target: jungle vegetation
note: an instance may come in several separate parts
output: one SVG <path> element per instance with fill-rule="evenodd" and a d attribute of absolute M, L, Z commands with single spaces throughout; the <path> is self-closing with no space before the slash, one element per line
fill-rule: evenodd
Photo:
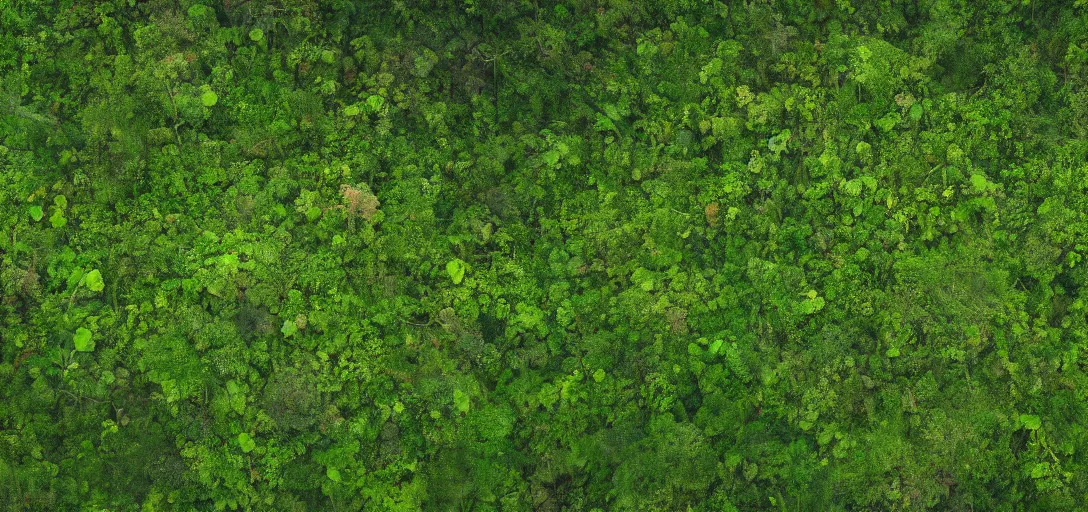
<path fill-rule="evenodd" d="M 13 511 L 246 510 L 307 511 L 1073 511 L 1088 501 L 1088 162 L 1088 0 L 2 0 L 0 4 L 0 509 Z"/>

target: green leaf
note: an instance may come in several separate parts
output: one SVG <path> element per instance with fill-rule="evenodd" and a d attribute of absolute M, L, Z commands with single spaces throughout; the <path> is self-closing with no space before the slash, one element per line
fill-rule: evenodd
<path fill-rule="evenodd" d="M 855 151 L 858 155 L 863 157 L 868 156 L 871 152 L 872 146 L 866 142 L 862 141 L 857 143 L 855 147 Z"/>
<path fill-rule="evenodd" d="M 385 100 L 382 96 L 372 95 L 367 98 L 366 102 L 371 111 L 375 112 L 379 111 L 384 104 Z"/>
<path fill-rule="evenodd" d="M 644 268 L 637 268 L 632 274 L 631 278 L 634 283 L 639 285 L 641 289 L 648 292 L 653 290 L 654 286 L 654 273 Z"/>
<path fill-rule="evenodd" d="M 988 181 L 983 175 L 979 174 L 972 174 L 970 179 L 972 186 L 976 192 L 985 192 L 988 187 Z"/>
<path fill-rule="evenodd" d="M 281 332 L 284 336 L 286 338 L 290 337 L 296 333 L 297 333 L 298 329 L 296 322 L 293 320 L 285 320 L 281 328 Z"/>
<path fill-rule="evenodd" d="M 602 382 L 606 376 L 606 372 L 602 369 L 598 369 L 591 375 L 595 382 Z"/>
<path fill-rule="evenodd" d="M 245 390 L 237 381 L 231 380 L 227 382 L 226 386 L 228 393 L 229 404 L 234 411 L 240 414 L 244 413 L 246 402 Z"/>
<path fill-rule="evenodd" d="M 84 269 L 76 267 L 78 268 L 74 268 L 66 279 L 66 286 L 70 288 L 74 287 L 78 287 L 82 283 L 84 279 L 86 274 L 83 270 Z"/>
<path fill-rule="evenodd" d="M 460 284 L 462 281 L 466 271 L 467 266 L 466 266 L 465 262 L 459 259 L 453 259 L 446 264 L 446 270 L 454 284 Z"/>
<path fill-rule="evenodd" d="M 329 467 L 326 472 L 328 478 L 335 482 L 341 482 L 342 478 L 341 473 L 337 469 Z"/>
<path fill-rule="evenodd" d="M 39 205 L 32 205 L 28 207 L 28 213 L 30 218 L 36 222 L 41 220 L 44 215 L 43 208 Z"/>
<path fill-rule="evenodd" d="M 779 154 L 783 152 L 787 149 L 787 145 L 792 135 L 790 129 L 785 129 L 778 134 L 772 137 L 768 141 L 768 149 L 774 153 Z"/>
<path fill-rule="evenodd" d="M 616 105 L 612 104 L 603 104 L 602 109 L 607 116 L 611 119 L 616 120 L 620 120 L 622 116 L 619 110 Z"/>
<path fill-rule="evenodd" d="M 49 220 L 53 228 L 59 228 L 64 227 L 67 223 L 67 219 L 64 215 L 62 210 L 58 208 L 55 208 Z"/>
<path fill-rule="evenodd" d="M 1023 424 L 1024 428 L 1028 430 L 1038 430 L 1041 426 L 1041 420 L 1040 416 L 1036 415 L 1021 414 L 1019 417 L 1020 423 Z"/>
<path fill-rule="evenodd" d="M 544 152 L 541 156 L 545 163 L 550 167 L 554 167 L 558 165 L 560 158 L 559 152 L 554 150 L 549 150 L 551 151 Z"/>
<path fill-rule="evenodd" d="M 248 453 L 255 449 L 256 445 L 255 441 L 251 437 L 248 433 L 243 432 L 238 435 L 237 439 L 241 448 L 244 453 Z"/>
<path fill-rule="evenodd" d="M 196 4 L 188 8 L 187 13 L 190 18 L 199 19 L 214 16 L 214 10 L 209 7 L 200 4 Z"/>
<path fill-rule="evenodd" d="M 910 107 L 909 114 L 910 120 L 917 121 L 921 119 L 923 114 L 923 109 L 921 105 L 916 103 Z"/>
<path fill-rule="evenodd" d="M 98 269 L 91 270 L 85 277 L 84 282 L 88 289 L 94 292 L 101 292 L 104 288 L 104 282 L 101 274 Z"/>
<path fill-rule="evenodd" d="M 92 352 L 95 348 L 95 343 L 92 338 L 91 330 L 81 327 L 76 330 L 73 339 L 76 350 L 80 352 Z"/>
<path fill-rule="evenodd" d="M 515 322 L 530 331 L 542 328 L 546 328 L 544 322 L 544 317 L 545 313 L 540 309 L 530 304 L 522 303 L 518 303 L 515 307 L 517 313 L 513 318 Z"/>
<path fill-rule="evenodd" d="M 68 205 L 68 202 L 65 195 L 58 195 L 54 197 L 54 205 L 61 209 L 65 209 Z"/>
<path fill-rule="evenodd" d="M 848 195 L 853 196 L 858 196 L 862 193 L 863 183 L 859 180 L 853 179 L 855 180 L 848 180 L 844 182 L 842 188 Z"/>
<path fill-rule="evenodd" d="M 890 358 L 895 358 L 900 356 L 901 352 L 899 348 L 897 347 L 892 347 L 886 350 L 886 356 Z"/>
<path fill-rule="evenodd" d="M 258 28 L 255 28 L 250 31 L 248 35 L 251 40 L 255 42 L 259 42 L 264 39 L 264 34 L 262 29 Z"/>
<path fill-rule="evenodd" d="M 217 104 L 218 100 L 217 94 L 213 91 L 209 90 L 206 90 L 200 94 L 201 103 L 206 107 L 211 107 Z"/>
<path fill-rule="evenodd" d="M 878 187 L 878 183 L 877 179 L 871 176 L 863 176 L 859 178 L 862 183 L 868 188 L 872 191 L 876 191 Z"/>
<path fill-rule="evenodd" d="M 875 125 L 881 130 L 885 132 L 889 132 L 895 127 L 898 122 L 900 118 L 898 114 L 893 113 L 885 116 L 875 121 Z"/>
<path fill-rule="evenodd" d="M 822 310 L 826 302 L 824 298 L 817 296 L 817 297 L 804 300 L 799 303 L 799 310 L 805 314 L 814 314 L 819 311 Z"/>
<path fill-rule="evenodd" d="M 454 406 L 456 410 L 462 413 L 467 413 L 470 409 L 471 404 L 469 396 L 459 389 L 454 390 L 453 398 Z"/>
<path fill-rule="evenodd" d="M 596 118 L 595 129 L 598 131 L 606 131 L 619 132 L 613 120 L 600 113 L 596 113 Z"/>

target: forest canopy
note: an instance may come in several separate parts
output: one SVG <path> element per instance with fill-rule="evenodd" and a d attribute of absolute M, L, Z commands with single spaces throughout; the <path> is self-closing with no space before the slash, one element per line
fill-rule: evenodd
<path fill-rule="evenodd" d="M 1088 1 L 967 0 L 0 0 L 0 510 L 542 511 L 967 511 L 1078 510 L 1088 499 L 1088 307 L 1082 293 L 1088 274 Z"/>

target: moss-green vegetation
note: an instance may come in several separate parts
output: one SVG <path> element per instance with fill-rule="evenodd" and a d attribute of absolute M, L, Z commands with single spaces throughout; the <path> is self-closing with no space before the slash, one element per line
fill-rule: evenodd
<path fill-rule="evenodd" d="M 746 1 L 678 0 L 0 0 L 0 510 L 276 510 L 645 511 L 1078 510 L 1088 497 L 1088 305 L 1082 295 L 1088 273 L 1088 1 L 808 0 Z"/>

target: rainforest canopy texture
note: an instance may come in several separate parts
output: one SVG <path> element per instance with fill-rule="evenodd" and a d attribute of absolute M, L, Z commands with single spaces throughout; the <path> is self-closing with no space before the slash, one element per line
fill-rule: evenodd
<path fill-rule="evenodd" d="M 0 509 L 15 511 L 808 511 L 1074 511 L 1088 503 L 1088 1 L 1022 0 L 98 0 L 2 0 L 0 4 Z"/>

